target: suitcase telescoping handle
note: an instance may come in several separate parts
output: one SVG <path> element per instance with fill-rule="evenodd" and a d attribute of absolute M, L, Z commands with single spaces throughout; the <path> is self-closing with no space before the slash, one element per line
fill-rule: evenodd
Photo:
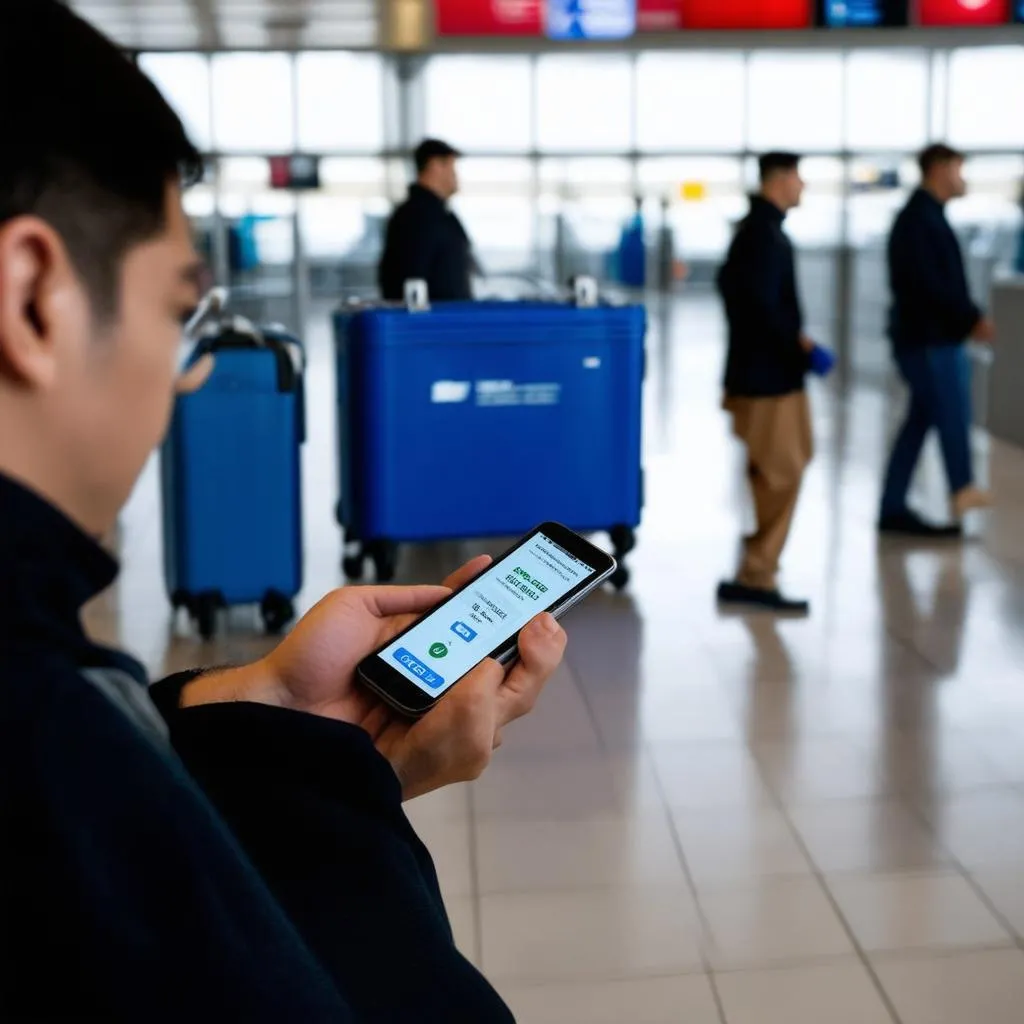
<path fill-rule="evenodd" d="M 404 282 L 404 299 L 407 310 L 411 313 L 425 312 L 430 310 L 429 288 L 426 280 L 420 279 L 409 279 Z"/>
<path fill-rule="evenodd" d="M 230 294 L 228 287 L 218 286 L 209 290 L 201 300 L 192 316 L 187 322 L 184 329 L 185 337 L 191 340 L 197 340 L 202 329 L 215 317 L 221 315 L 227 306 Z"/>
<path fill-rule="evenodd" d="M 600 305 L 600 297 L 598 283 L 595 278 L 588 276 L 578 276 L 572 279 L 573 301 L 577 308 L 594 308 Z"/>

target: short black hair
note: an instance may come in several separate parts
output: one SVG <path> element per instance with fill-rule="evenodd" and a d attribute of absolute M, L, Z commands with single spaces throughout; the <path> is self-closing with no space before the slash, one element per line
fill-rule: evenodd
<path fill-rule="evenodd" d="M 164 229 L 167 185 L 178 176 L 185 184 L 201 176 L 202 160 L 180 121 L 153 84 L 118 47 L 57 0 L 0 0 L 0 138 L 4 149 L 0 164 L 0 225 L 18 216 L 35 215 L 47 221 L 62 237 L 75 268 L 88 291 L 96 316 L 107 319 L 118 309 L 120 268 L 127 250 Z"/>
<path fill-rule="evenodd" d="M 417 147 L 414 152 L 414 158 L 417 174 L 422 174 L 432 160 L 440 158 L 461 157 L 461 152 L 446 142 L 436 139 L 425 139 Z"/>
<path fill-rule="evenodd" d="M 759 159 L 759 166 L 760 180 L 763 182 L 776 172 L 783 171 L 789 172 L 798 168 L 801 158 L 800 154 L 784 151 L 773 151 L 761 155 Z"/>
<path fill-rule="evenodd" d="M 937 166 L 955 161 L 960 162 L 964 161 L 966 155 L 945 143 L 934 143 L 929 145 L 918 154 L 918 163 L 923 177 L 927 177 Z"/>

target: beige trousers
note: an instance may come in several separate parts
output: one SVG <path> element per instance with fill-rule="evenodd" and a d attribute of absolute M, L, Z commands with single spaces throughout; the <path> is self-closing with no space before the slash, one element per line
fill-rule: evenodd
<path fill-rule="evenodd" d="M 809 402 L 805 391 L 799 391 L 776 397 L 726 397 L 723 406 L 732 416 L 734 434 L 747 448 L 747 471 L 753 497 L 757 523 L 756 533 L 744 539 L 744 554 L 736 580 L 746 586 L 775 589 L 780 557 L 790 530 L 804 471 L 813 456 L 813 441 Z"/>

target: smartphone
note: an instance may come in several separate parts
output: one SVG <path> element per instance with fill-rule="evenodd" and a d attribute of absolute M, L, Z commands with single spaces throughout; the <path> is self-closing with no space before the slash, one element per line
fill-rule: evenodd
<path fill-rule="evenodd" d="M 491 657 L 507 665 L 518 655 L 518 632 L 539 614 L 546 611 L 559 618 L 612 575 L 617 566 L 615 559 L 566 527 L 556 523 L 545 523 L 530 532 L 483 572 L 386 645 L 359 663 L 359 680 L 400 713 L 417 718 L 431 709 L 445 694 L 483 660 Z"/>

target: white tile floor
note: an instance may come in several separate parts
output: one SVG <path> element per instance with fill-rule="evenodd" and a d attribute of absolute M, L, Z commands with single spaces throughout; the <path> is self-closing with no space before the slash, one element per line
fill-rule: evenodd
<path fill-rule="evenodd" d="M 729 571 L 746 511 L 737 459 L 717 404 L 721 330 L 713 304 L 693 299 L 653 316 L 647 430 L 648 506 L 627 595 L 600 594 L 571 618 L 568 661 L 532 718 L 509 730 L 494 764 L 482 781 L 416 801 L 408 810 L 436 858 L 458 942 L 503 991 L 523 1024 L 1015 1024 L 1024 1020 L 1024 684 L 1024 453 L 979 438 L 979 468 L 998 490 L 999 506 L 965 544 L 933 547 L 878 541 L 872 528 L 885 443 L 900 404 L 883 392 L 814 390 L 818 457 L 810 470 L 786 560 L 786 586 L 814 600 L 813 616 L 800 621 L 720 614 L 712 601 L 715 584 Z M 138 651 L 154 671 L 252 657 L 268 648 L 248 612 L 235 613 L 225 634 L 205 645 L 169 615 L 161 585 L 158 495 L 151 470 L 123 518 L 120 541 L 126 566 L 121 585 L 90 609 L 93 631 Z M 309 333 L 311 438 L 306 450 L 307 606 L 339 579 L 334 504 L 333 393 L 326 326 L 318 321 Z M 468 543 L 409 552 L 402 573 L 407 579 L 433 579 L 485 545 Z M 933 451 L 919 479 L 922 506 L 942 514 L 942 476 Z"/>

